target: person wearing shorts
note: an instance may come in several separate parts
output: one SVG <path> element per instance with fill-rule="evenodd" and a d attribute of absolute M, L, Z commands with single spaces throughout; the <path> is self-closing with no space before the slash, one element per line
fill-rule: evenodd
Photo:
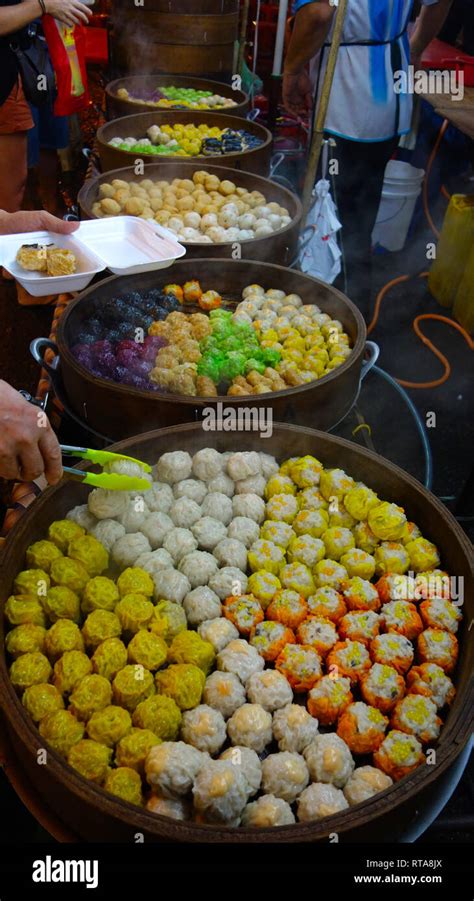
<path fill-rule="evenodd" d="M 0 209 L 9 212 L 13 212 L 21 208 L 27 175 L 27 133 L 33 126 L 33 120 L 23 89 L 16 55 L 9 47 L 13 40 L 24 48 L 28 48 L 28 26 L 44 13 L 49 13 L 70 27 L 81 24 L 87 24 L 91 11 L 79 0 L 0 0 Z"/>

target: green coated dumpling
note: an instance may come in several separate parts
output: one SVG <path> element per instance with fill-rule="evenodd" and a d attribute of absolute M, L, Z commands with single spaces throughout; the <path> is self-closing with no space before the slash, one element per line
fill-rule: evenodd
<path fill-rule="evenodd" d="M 163 639 L 149 631 L 140 629 L 133 637 L 129 643 L 127 650 L 129 663 L 139 664 L 152 671 L 159 669 L 165 663 L 167 658 L 168 648 Z"/>
<path fill-rule="evenodd" d="M 76 770 L 84 777 L 100 785 L 104 783 L 110 770 L 110 763 L 112 755 L 112 750 L 105 745 L 90 739 L 81 739 L 77 744 L 73 745 L 68 754 L 67 758 L 68 764 Z"/>
<path fill-rule="evenodd" d="M 96 711 L 103 709 L 111 704 L 112 696 L 112 689 L 110 683 L 105 677 L 98 674 L 91 674 L 86 676 L 78 682 L 69 698 L 71 712 L 80 720 L 87 722 Z"/>
<path fill-rule="evenodd" d="M 191 663 L 201 668 L 207 676 L 215 662 L 215 652 L 211 643 L 204 640 L 195 632 L 191 631 L 182 631 L 174 638 L 169 650 L 169 661 L 172 663 Z"/>
<path fill-rule="evenodd" d="M 62 552 L 53 542 L 45 540 L 40 540 L 29 546 L 26 552 L 26 558 L 27 566 L 33 568 L 38 568 L 44 571 L 49 572 L 52 562 L 62 556 Z"/>
<path fill-rule="evenodd" d="M 38 683 L 29 687 L 24 691 L 22 699 L 22 704 L 35 722 L 40 722 L 43 717 L 60 709 L 64 709 L 64 702 L 62 697 L 54 685 L 46 683 Z"/>
<path fill-rule="evenodd" d="M 144 776 L 145 772 L 145 762 L 148 754 L 152 747 L 161 743 L 162 740 L 155 735 L 151 730 L 133 727 L 128 734 L 121 739 L 117 745 L 115 760 L 117 766 L 122 766 L 129 767 L 137 771 L 140 775 Z"/>
<path fill-rule="evenodd" d="M 105 610 L 95 610 L 88 615 L 83 625 L 82 634 L 85 642 L 87 646 L 95 648 L 104 641 L 109 638 L 120 637 L 122 630 L 121 622 L 116 614 Z"/>
<path fill-rule="evenodd" d="M 6 636 L 5 643 L 7 652 L 14 658 L 16 658 L 23 654 L 38 651 L 43 653 L 44 649 L 46 630 L 44 627 L 34 623 L 25 623 L 12 629 Z"/>
<path fill-rule="evenodd" d="M 48 714 L 41 719 L 39 726 L 39 731 L 41 735 L 56 752 L 65 757 L 66 757 L 73 746 L 83 738 L 85 727 L 69 711 L 63 710 L 58 710 Z"/>
<path fill-rule="evenodd" d="M 11 625 L 16 626 L 26 624 L 33 624 L 46 627 L 46 617 L 43 608 L 37 599 L 28 595 L 12 595 L 7 600 L 4 610 L 6 618 Z"/>
<path fill-rule="evenodd" d="M 120 706 L 112 704 L 93 713 L 87 723 L 87 732 L 90 738 L 111 747 L 115 746 L 130 730 L 132 726 L 131 716 L 127 710 Z"/>
<path fill-rule="evenodd" d="M 109 554 L 105 547 L 95 538 L 89 535 L 84 535 L 71 541 L 68 546 L 68 556 L 80 562 L 92 577 L 99 575 L 107 569 L 109 564 Z"/>
<path fill-rule="evenodd" d="M 178 736 L 181 723 L 181 711 L 173 699 L 162 695 L 155 695 L 143 701 L 138 704 L 133 714 L 133 725 L 137 727 L 150 730 L 152 732 L 163 741 L 175 741 Z"/>
<path fill-rule="evenodd" d="M 85 529 L 74 521 L 66 519 L 53 522 L 49 527 L 48 532 L 48 538 L 66 555 L 68 546 L 71 541 L 85 534 Z"/>
<path fill-rule="evenodd" d="M 113 580 L 104 576 L 96 576 L 88 581 L 87 585 L 85 586 L 82 598 L 82 611 L 86 614 L 91 612 L 97 609 L 101 609 L 113 612 L 119 599 L 119 592 L 117 587 Z"/>
<path fill-rule="evenodd" d="M 121 596 L 122 597 L 129 594 L 141 594 L 148 598 L 152 598 L 154 591 L 154 583 L 149 573 L 139 567 L 127 567 L 120 575 L 117 581 L 117 586 Z"/>
<path fill-rule="evenodd" d="M 27 595 L 39 599 L 44 598 L 46 595 L 51 583 L 50 576 L 42 569 L 34 568 L 25 570 L 19 573 L 15 579 L 14 584 L 14 593 L 21 595 Z"/>
<path fill-rule="evenodd" d="M 155 693 L 154 679 L 152 673 L 141 665 L 137 664 L 129 664 L 119 671 L 114 678 L 112 682 L 114 702 L 123 706 L 128 710 L 133 711 L 140 702 L 146 699 Z"/>
<path fill-rule="evenodd" d="M 142 783 L 139 774 L 133 769 L 126 767 L 119 767 L 110 771 L 108 775 L 104 786 L 105 790 L 118 797 L 128 802 L 139 806 L 143 806 Z"/>
<path fill-rule="evenodd" d="M 127 663 L 127 650 L 123 642 L 118 638 L 109 638 L 99 644 L 91 658 L 94 671 L 109 680 L 113 679 L 119 670 L 121 670 Z"/>
<path fill-rule="evenodd" d="M 175 664 L 169 666 L 161 672 L 156 674 L 155 683 L 158 692 L 173 699 L 181 710 L 192 709 L 200 704 L 206 678 L 202 669 L 194 664 Z"/>
<path fill-rule="evenodd" d="M 79 596 L 69 588 L 64 585 L 59 585 L 54 587 L 50 588 L 43 602 L 43 607 L 50 621 L 54 623 L 58 620 L 65 619 L 71 620 L 78 624 L 80 620 L 80 603 Z"/>
<path fill-rule="evenodd" d="M 187 622 L 184 610 L 180 605 L 174 602 L 166 600 L 161 600 L 153 607 L 153 615 L 148 627 L 152 633 L 162 638 L 168 645 L 172 642 L 175 636 L 187 629 Z"/>
<path fill-rule="evenodd" d="M 84 642 L 78 625 L 70 620 L 63 619 L 55 622 L 47 632 L 45 640 L 45 647 L 47 655 L 50 659 L 55 660 L 62 656 L 66 651 L 84 651 Z"/>
<path fill-rule="evenodd" d="M 64 585 L 78 594 L 81 594 L 89 580 L 90 576 L 87 570 L 79 561 L 71 559 L 67 557 L 63 557 L 53 561 L 50 572 L 53 585 Z"/>
<path fill-rule="evenodd" d="M 153 603 L 140 594 L 127 594 L 116 604 L 115 613 L 119 620 L 122 630 L 135 633 L 142 629 L 146 628 L 153 616 Z"/>
<path fill-rule="evenodd" d="M 83 652 L 76 650 L 72 650 L 64 653 L 60 659 L 54 665 L 53 683 L 61 694 L 68 694 L 72 692 L 79 681 L 91 672 L 92 668 L 92 663 L 88 656 Z"/>
<path fill-rule="evenodd" d="M 12 664 L 10 668 L 10 678 L 13 685 L 17 691 L 22 692 L 27 688 L 33 685 L 49 681 L 52 674 L 52 667 L 47 657 L 43 654 L 39 652 L 33 652 L 24 654 L 17 658 Z"/>

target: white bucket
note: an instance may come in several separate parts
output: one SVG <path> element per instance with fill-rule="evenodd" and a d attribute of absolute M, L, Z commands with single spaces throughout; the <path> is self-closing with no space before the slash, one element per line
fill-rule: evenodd
<path fill-rule="evenodd" d="M 373 244 L 378 244 L 390 251 L 399 251 L 404 247 L 415 208 L 417 200 L 420 194 L 425 173 L 423 169 L 418 169 L 405 162 L 397 160 L 390 160 L 386 168 L 382 196 L 377 218 L 372 236 Z"/>

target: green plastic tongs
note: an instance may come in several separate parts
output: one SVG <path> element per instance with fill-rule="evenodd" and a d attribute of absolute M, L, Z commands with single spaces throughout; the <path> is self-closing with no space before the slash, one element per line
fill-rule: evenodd
<path fill-rule="evenodd" d="M 70 467 L 64 466 L 63 471 L 67 477 L 85 484 L 109 490 L 144 491 L 150 488 L 150 484 L 148 480 L 142 478 L 107 472 L 97 473 L 89 472 Z M 110 462 L 124 460 L 137 464 L 147 473 L 151 472 L 150 466 L 132 457 L 107 451 L 65 445 L 61 445 L 62 454 L 81 458 L 102 466 Z"/>

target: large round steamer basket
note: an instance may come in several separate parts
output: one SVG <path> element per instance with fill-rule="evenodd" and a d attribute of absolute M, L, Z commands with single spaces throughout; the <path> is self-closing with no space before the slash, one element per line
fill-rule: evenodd
<path fill-rule="evenodd" d="M 82 218 L 91 219 L 96 218 L 93 212 L 93 204 L 100 199 L 99 194 L 101 184 L 108 183 L 115 179 L 138 182 L 143 178 L 159 181 L 163 179 L 171 182 L 174 178 L 191 179 L 194 172 L 200 169 L 215 175 L 221 180 L 230 180 L 249 191 L 260 191 L 268 202 L 275 202 L 287 209 L 292 221 L 284 228 L 267 237 L 250 239 L 240 242 L 239 251 L 244 259 L 251 259 L 277 263 L 284 266 L 290 266 L 295 262 L 298 252 L 298 236 L 301 223 L 302 207 L 299 198 L 286 188 L 269 179 L 251 173 L 243 172 L 204 162 L 203 166 L 193 161 L 175 161 L 171 164 L 153 163 L 147 167 L 144 176 L 138 178 L 133 167 L 128 167 L 107 172 L 86 181 L 77 196 Z M 234 241 L 214 244 L 200 243 L 190 243 L 181 241 L 186 248 L 186 259 L 192 259 L 205 257 L 220 258 L 231 260 L 235 257 L 236 247 Z"/>
<path fill-rule="evenodd" d="M 160 0 L 147 0 L 139 6 L 134 0 L 115 0 L 111 17 L 110 52 L 112 66 L 119 74 L 136 73 L 150 73 L 158 69 L 166 73 L 187 74 L 219 79 L 231 77 L 234 70 L 235 43 L 238 37 L 239 19 L 239 0 Z"/>
<path fill-rule="evenodd" d="M 205 168 L 206 161 L 211 162 L 221 159 L 226 167 L 254 173 L 266 177 L 269 172 L 273 138 L 271 132 L 262 125 L 254 121 L 246 120 L 242 122 L 226 112 L 217 112 L 182 110 L 155 110 L 147 112 L 124 116 L 106 123 L 98 129 L 96 138 L 98 153 L 103 171 L 134 165 L 136 160 L 141 160 L 147 164 L 156 162 L 157 156 L 150 154 L 122 150 L 109 144 L 110 139 L 119 136 L 123 138 L 132 136 L 138 139 L 146 137 L 147 131 L 153 125 L 193 124 L 197 126 L 202 124 L 223 129 L 229 128 L 233 130 L 244 129 L 261 140 L 261 144 L 252 149 L 222 155 L 218 157 L 202 156 L 193 157 L 199 168 Z M 159 162 L 174 164 L 180 157 L 162 155 Z"/>
<path fill-rule="evenodd" d="M 116 95 L 120 89 L 124 88 L 129 92 L 140 98 L 144 93 L 165 87 L 189 88 L 200 91 L 210 91 L 221 96 L 234 101 L 236 105 L 221 110 L 227 114 L 236 117 L 245 117 L 250 108 L 250 100 L 248 94 L 241 90 L 233 88 L 224 82 L 190 76 L 162 75 L 157 73 L 156 75 L 137 75 L 120 78 L 108 83 L 105 88 L 107 115 L 108 119 L 112 119 L 142 112 L 149 112 L 154 109 L 163 112 L 159 107 L 152 107 L 141 99 L 124 99 Z"/>
<path fill-rule="evenodd" d="M 262 439 L 258 433 L 204 432 L 199 424 L 188 424 L 142 435 L 116 444 L 112 449 L 154 464 L 161 453 L 186 449 L 191 453 L 210 445 L 222 452 L 233 450 L 262 450 L 274 455 L 281 462 L 291 456 L 314 455 L 327 466 L 344 468 L 357 480 L 363 481 L 385 498 L 403 506 L 407 514 L 440 549 L 443 568 L 464 582 L 463 620 L 460 632 L 460 656 L 454 678 L 457 694 L 442 729 L 433 764 L 424 765 L 370 800 L 320 821 L 270 829 L 240 828 L 235 829 L 181 822 L 153 814 L 111 796 L 77 774 L 53 750 L 48 750 L 47 765 L 38 765 L 37 754 L 43 746 L 39 733 L 24 709 L 9 680 L 4 648 L 4 619 L 0 617 L 0 698 L 9 738 L 19 763 L 39 794 L 70 831 L 85 841 L 133 841 L 136 833 L 143 833 L 145 840 L 157 841 L 258 843 L 263 842 L 311 842 L 322 840 L 335 833 L 349 841 L 386 841 L 401 834 L 414 817 L 415 811 L 436 785 L 436 781 L 457 758 L 472 733 L 474 710 L 473 642 L 469 638 L 469 624 L 474 614 L 474 575 L 471 546 L 463 531 L 443 505 L 410 476 L 384 459 L 343 439 L 301 427 L 275 424 L 270 438 Z M 48 490 L 32 505 L 11 532 L 3 551 L 0 602 L 2 611 L 16 575 L 23 566 L 26 547 L 45 536 L 50 522 L 62 517 L 75 505 L 86 501 L 88 489 L 74 480 Z"/>
<path fill-rule="evenodd" d="M 68 305 L 59 322 L 57 334 L 58 358 L 51 364 L 46 364 L 54 384 L 59 372 L 68 406 L 84 424 L 100 434 L 116 440 L 165 426 L 202 420 L 207 411 L 254 409 L 265 411 L 266 418 L 289 423 L 308 424 L 326 430 L 332 428 L 347 415 L 357 399 L 366 344 L 366 327 L 360 312 L 342 293 L 320 281 L 279 266 L 250 261 L 196 260 L 179 262 L 165 272 L 107 279 L 88 289 Z M 272 393 L 246 396 L 197 397 L 140 390 L 95 376 L 76 361 L 70 348 L 76 343 L 84 322 L 101 309 L 100 305 L 129 291 L 144 291 L 171 283 L 183 284 L 193 278 L 198 278 L 203 290 L 214 289 L 240 300 L 243 287 L 258 282 L 266 288 L 276 287 L 300 295 L 305 303 L 315 303 L 325 312 L 341 322 L 351 341 L 353 351 L 344 363 L 325 377 L 305 385 Z"/>

